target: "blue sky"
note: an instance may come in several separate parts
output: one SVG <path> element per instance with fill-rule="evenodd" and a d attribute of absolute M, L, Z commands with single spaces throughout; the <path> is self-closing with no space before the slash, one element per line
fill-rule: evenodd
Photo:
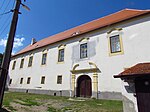
<path fill-rule="evenodd" d="M 13 52 L 14 54 L 29 44 L 32 38 L 36 38 L 36 40 L 40 40 L 47 37 L 58 33 L 74 27 L 99 18 L 126 8 L 141 9 L 150 9 L 150 0 L 28 0 L 24 3 L 23 0 L 22 1 L 22 2 L 32 9 L 29 11 L 26 10 L 21 7 L 20 12 L 23 13 L 19 15 L 19 19 L 16 34 Z M 0 53 L 4 53 L 5 45 L 9 31 L 10 27 L 10 23 L 12 18 L 12 13 L 4 14 L 5 15 L 2 14 L 9 11 L 14 8 L 13 7 L 15 2 L 15 0 L 0 0 Z"/>

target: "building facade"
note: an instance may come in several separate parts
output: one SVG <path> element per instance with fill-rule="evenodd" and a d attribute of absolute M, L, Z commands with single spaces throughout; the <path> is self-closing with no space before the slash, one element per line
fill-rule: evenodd
<path fill-rule="evenodd" d="M 35 41 L 12 57 L 10 65 L 9 74 L 9 90 L 12 91 L 28 92 L 33 93 L 48 94 L 53 95 L 77 97 L 92 97 L 102 99 L 116 99 L 125 101 L 124 106 L 124 111 L 137 111 L 137 106 L 136 99 L 132 92 L 129 92 L 124 88 L 122 86 L 123 81 L 118 79 L 114 79 L 113 75 L 118 74 L 124 70 L 138 63 L 150 62 L 150 54 L 149 50 L 150 46 L 150 35 L 149 31 L 150 27 L 150 10 L 138 10 L 126 9 L 115 13 L 93 21 L 60 33 L 37 42 Z"/>

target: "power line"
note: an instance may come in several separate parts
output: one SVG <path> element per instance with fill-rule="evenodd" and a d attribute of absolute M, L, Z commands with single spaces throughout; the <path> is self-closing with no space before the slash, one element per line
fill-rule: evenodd
<path fill-rule="evenodd" d="M 10 20 L 5 27 L 0 34 L 0 37 L 9 25 L 10 23 Z"/>
<path fill-rule="evenodd" d="M 11 15 L 8 16 L 3 23 L 3 22 L 2 27 L 0 27 L 0 30 L 1 32 L 0 32 L 0 37 L 6 29 L 8 27 L 10 21 L 9 20 Z M 15 5 L 15 0 L 14 1 L 12 6 L 12 9 L 14 8 Z M 11 10 L 5 13 L 6 14 L 10 13 L 11 12 L 13 11 Z M 9 22 L 7 22 L 8 20 Z M 4 15 L 4 12 L 3 15 Z M 7 26 L 6 23 L 7 23 Z M 4 26 L 6 26 L 4 27 Z M 1 31 L 2 30 L 2 31 Z"/>
<path fill-rule="evenodd" d="M 3 28 L 7 22 L 10 18 L 11 15 L 9 15 L 5 20 L 1 26 L 0 28 L 0 32 L 2 28 L 3 30 Z"/>
<path fill-rule="evenodd" d="M 2 8 L 4 4 L 5 0 L 3 0 L 3 2 L 0 9 L 2 9 Z"/>
<path fill-rule="evenodd" d="M 12 0 L 9 0 L 9 1 L 5 8 L 3 12 L 5 12 L 11 1 Z"/>
<path fill-rule="evenodd" d="M 11 1 L 12 0 L 9 0 L 9 1 L 6 6 L 5 9 L 4 9 L 2 14 L 5 13 L 5 12 Z M 2 17 L 1 15 L 0 20 Z"/>
<path fill-rule="evenodd" d="M 15 0 L 14 1 L 12 7 L 13 10 L 15 7 Z"/>
<path fill-rule="evenodd" d="M 4 13 L 0 14 L 0 16 L 7 14 L 13 11 L 11 10 L 9 11 L 8 11 Z"/>

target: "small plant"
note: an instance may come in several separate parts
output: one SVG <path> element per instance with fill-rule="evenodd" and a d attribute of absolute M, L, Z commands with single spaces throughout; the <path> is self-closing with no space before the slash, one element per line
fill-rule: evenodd
<path fill-rule="evenodd" d="M 27 100 L 23 100 L 23 102 L 18 102 L 19 104 L 27 106 L 37 106 L 41 105 L 37 102 L 29 100 L 31 99 L 25 99 Z"/>
<path fill-rule="evenodd" d="M 47 112 L 59 112 L 54 108 L 52 107 L 48 107 L 48 108 Z"/>
<path fill-rule="evenodd" d="M 7 107 L 10 111 L 11 109 L 11 112 L 16 112 L 18 111 L 11 106 L 6 106 L 6 109 Z"/>

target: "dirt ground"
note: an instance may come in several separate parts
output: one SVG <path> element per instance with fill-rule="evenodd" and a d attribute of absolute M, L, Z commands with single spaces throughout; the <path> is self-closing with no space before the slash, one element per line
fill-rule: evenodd
<path fill-rule="evenodd" d="M 40 105 L 36 106 L 38 105 L 32 105 L 30 106 L 25 104 L 27 103 L 20 100 L 16 99 L 18 100 L 14 100 L 16 101 L 10 103 L 10 107 L 12 107 L 14 109 L 13 112 L 58 112 L 56 111 L 60 112 L 58 111 L 67 112 L 74 112 L 78 111 L 78 108 L 71 109 L 65 110 L 66 109 L 65 107 L 71 106 L 73 104 L 70 102 L 66 102 L 68 103 L 64 102 L 66 103 L 55 101 L 57 100 L 43 100 L 37 99 L 34 101 L 42 105 Z M 81 102 L 85 100 L 77 100 L 69 98 L 68 100 L 73 101 L 77 101 Z M 11 112 L 13 111 L 8 108 L 4 106 L 3 108 L 4 108 L 8 111 L 6 112 Z M 63 108 L 65 108 L 64 111 Z"/>
<path fill-rule="evenodd" d="M 39 94 L 21 93 L 9 92 L 5 94 L 3 105 L 3 109 L 0 110 L 0 112 L 122 112 L 122 101 L 106 100 L 100 100 L 88 98 L 73 98 L 56 96 L 44 95 Z"/>

